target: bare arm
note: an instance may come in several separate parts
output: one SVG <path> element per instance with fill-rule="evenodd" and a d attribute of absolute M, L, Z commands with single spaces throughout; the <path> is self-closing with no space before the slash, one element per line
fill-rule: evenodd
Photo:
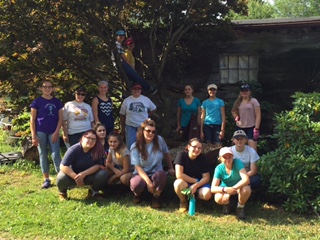
<path fill-rule="evenodd" d="M 223 188 L 219 186 L 221 181 L 219 180 L 221 179 L 213 178 L 211 186 L 211 192 L 214 193 L 222 193 L 222 190 Z"/>
<path fill-rule="evenodd" d="M 256 114 L 255 128 L 259 129 L 260 128 L 261 118 L 261 110 L 260 106 L 256 106 L 258 107 L 255 107 L 255 116 Z"/>
<path fill-rule="evenodd" d="M 31 134 L 32 138 L 32 145 L 34 146 L 38 146 L 38 140 L 36 132 L 36 124 L 37 110 L 35 108 L 31 108 L 30 125 Z"/>
<path fill-rule="evenodd" d="M 224 106 L 222 107 L 221 108 L 221 116 L 222 120 L 221 129 L 220 136 L 220 140 L 224 139 L 225 128 L 226 122 L 225 106 Z"/>
<path fill-rule="evenodd" d="M 172 160 L 170 153 L 169 152 L 165 154 L 164 153 L 164 157 L 168 167 L 168 173 L 172 176 L 174 176 L 175 172 L 173 167 Z"/>
<path fill-rule="evenodd" d="M 256 163 L 257 162 L 254 162 L 250 164 L 250 170 L 251 171 L 247 172 L 247 174 L 249 177 L 253 176 L 257 174 L 258 170 Z"/>
<path fill-rule="evenodd" d="M 200 136 L 203 141 L 204 139 L 204 135 L 203 128 L 204 122 L 206 115 L 206 111 L 207 110 L 203 109 L 201 111 L 201 116 L 200 131 Z"/>
<path fill-rule="evenodd" d="M 238 189 L 236 190 L 240 189 L 245 186 L 249 184 L 250 182 L 249 178 L 247 174 L 247 170 L 246 172 L 245 168 L 244 168 L 239 171 L 241 179 L 241 180 L 231 188 L 236 189 Z"/>
<path fill-rule="evenodd" d="M 202 113 L 200 105 L 198 108 L 197 115 L 197 120 L 199 126 L 201 123 L 201 115 Z"/>
<path fill-rule="evenodd" d="M 92 109 L 95 123 L 100 122 L 99 118 L 98 117 L 98 106 L 99 102 L 97 98 L 98 97 L 94 97 L 92 101 Z"/>

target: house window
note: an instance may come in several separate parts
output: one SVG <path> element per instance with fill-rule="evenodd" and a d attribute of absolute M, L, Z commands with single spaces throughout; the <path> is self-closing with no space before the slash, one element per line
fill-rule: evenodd
<path fill-rule="evenodd" d="M 229 84 L 240 82 L 250 82 L 257 81 L 258 67 L 258 56 L 254 54 L 250 54 L 246 55 L 220 55 L 220 69 L 221 83 L 231 83 Z"/>

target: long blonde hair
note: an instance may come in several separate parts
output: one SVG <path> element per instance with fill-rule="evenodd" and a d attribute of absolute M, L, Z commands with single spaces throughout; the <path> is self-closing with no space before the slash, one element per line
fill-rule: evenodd
<path fill-rule="evenodd" d="M 242 93 L 240 93 L 236 101 L 234 102 L 231 112 L 238 116 L 239 116 L 239 107 L 243 99 L 242 95 L 240 94 Z M 251 90 L 250 93 L 248 101 L 250 101 L 252 97 L 251 94 Z"/>

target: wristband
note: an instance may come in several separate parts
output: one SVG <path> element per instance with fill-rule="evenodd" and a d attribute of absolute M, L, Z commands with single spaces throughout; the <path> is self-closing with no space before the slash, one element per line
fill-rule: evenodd
<path fill-rule="evenodd" d="M 225 191 L 225 187 L 222 187 L 222 193 L 227 193 Z"/>

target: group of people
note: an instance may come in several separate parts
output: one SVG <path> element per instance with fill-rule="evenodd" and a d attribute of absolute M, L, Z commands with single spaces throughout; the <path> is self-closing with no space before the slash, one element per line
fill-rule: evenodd
<path fill-rule="evenodd" d="M 262 182 L 257 172 L 256 160 L 260 159 L 251 142 L 256 143 L 261 118 L 259 104 L 251 95 L 250 85 L 242 85 L 239 97 L 232 110 L 237 126 L 237 130 L 232 137 L 235 145 L 230 148 L 221 148 L 219 156 L 221 163 L 216 168 L 210 185 L 210 177 L 211 170 L 202 151 L 203 140 L 210 143 L 220 143 L 224 136 L 225 124 L 225 115 L 224 102 L 216 97 L 217 88 L 216 84 L 209 84 L 208 89 L 209 98 L 202 103 L 192 95 L 193 89 L 191 85 L 186 85 L 185 90 L 186 97 L 178 102 L 178 130 L 185 130 L 189 123 L 186 114 L 189 118 L 196 112 L 201 131 L 200 138 L 193 138 L 188 141 L 185 151 L 179 153 L 173 163 L 168 147 L 164 139 L 157 134 L 156 123 L 150 117 L 156 109 L 156 105 L 147 97 L 141 94 L 143 87 L 137 82 L 132 84 L 131 91 L 132 95 L 123 101 L 120 111 L 120 126 L 122 135 L 114 132 L 113 102 L 108 95 L 108 81 L 102 81 L 98 83 L 98 95 L 93 98 L 91 106 L 84 102 L 87 92 L 84 87 L 78 87 L 74 93 L 75 99 L 63 105 L 60 100 L 53 96 L 54 87 L 52 81 L 45 79 L 40 88 L 43 94 L 31 103 L 31 117 L 30 121 L 32 138 L 32 144 L 38 147 L 41 168 L 44 178 L 42 188 L 49 188 L 51 184 L 49 173 L 48 146 L 57 174 L 57 185 L 61 199 L 68 199 L 67 191 L 75 187 L 90 186 L 87 197 L 99 199 L 103 198 L 101 192 L 107 184 L 119 183 L 129 187 L 133 193 L 135 203 L 143 202 L 143 192 L 146 191 L 152 194 L 152 207 L 158 209 L 161 205 L 160 196 L 165 187 L 168 175 L 175 176 L 174 189 L 180 200 L 179 212 L 186 212 L 188 207 L 186 196 L 181 193 L 184 189 L 189 188 L 193 194 L 204 200 L 210 200 L 215 193 L 215 201 L 219 204 L 224 205 L 223 212 L 227 214 L 230 212 L 230 196 L 238 195 L 237 215 L 240 219 L 245 217 L 243 208 L 251 193 L 251 188 L 258 188 Z M 63 133 L 63 139 L 69 146 L 61 162 L 59 136 L 60 128 Z M 165 160 L 167 172 L 163 170 L 163 159 Z M 125 134 L 126 143 L 122 140 Z"/>
<path fill-rule="evenodd" d="M 225 135 L 226 125 L 226 121 L 225 102 L 216 96 L 218 89 L 215 84 L 210 84 L 207 86 L 208 98 L 202 102 L 197 98 L 193 96 L 194 87 L 190 84 L 186 84 L 184 88 L 185 97 L 179 100 L 177 106 L 177 127 L 176 131 L 182 132 L 182 140 L 186 141 L 193 137 L 199 137 L 205 142 L 221 146 Z M 261 111 L 259 102 L 251 96 L 252 90 L 250 84 L 243 84 L 240 89 L 240 93 L 234 104 L 231 112 L 236 124 L 236 129 L 245 131 L 248 137 L 248 144 L 257 151 L 257 141 L 259 137 L 259 129 L 261 121 Z M 193 132 L 192 129 L 199 129 L 199 131 Z"/>

